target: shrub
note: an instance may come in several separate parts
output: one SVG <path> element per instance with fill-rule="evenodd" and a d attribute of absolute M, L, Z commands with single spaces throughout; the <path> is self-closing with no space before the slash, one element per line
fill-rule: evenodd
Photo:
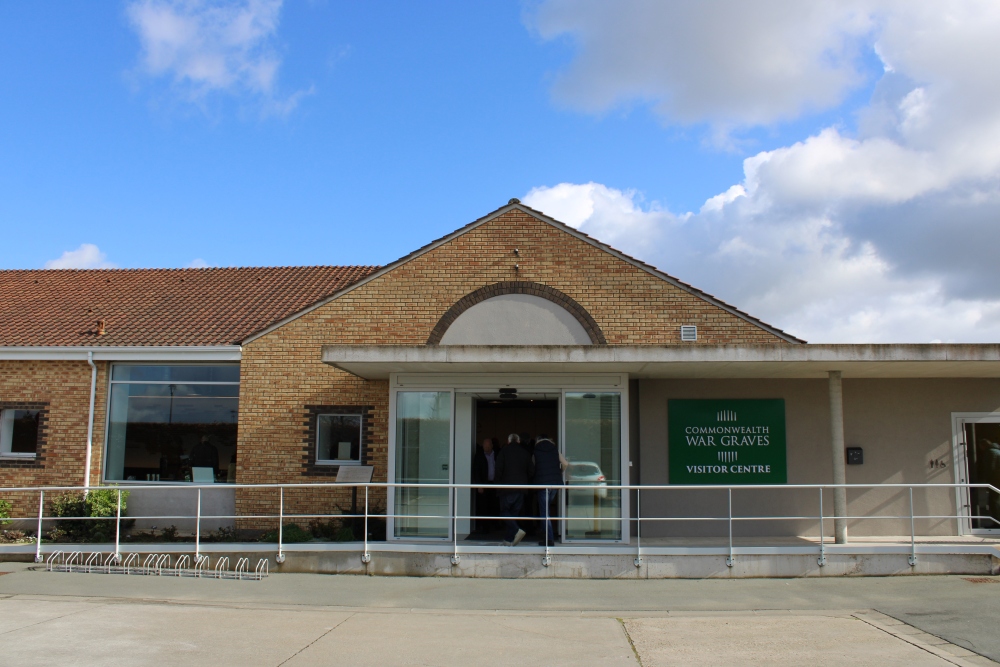
<path fill-rule="evenodd" d="M 241 531 L 240 531 L 234 527 L 222 527 L 217 530 L 212 531 L 202 538 L 202 542 L 236 542 L 241 541 Z"/>
<path fill-rule="evenodd" d="M 92 490 L 87 494 L 65 494 L 54 498 L 52 502 L 52 515 L 66 520 L 56 521 L 56 525 L 49 533 L 48 538 L 53 541 L 84 541 L 101 542 L 111 540 L 115 534 L 115 518 L 117 514 L 118 488 L 106 487 Z M 127 506 L 128 491 L 121 491 L 121 506 L 123 515 Z M 134 525 L 134 520 L 122 520 L 122 528 L 127 529 Z M 107 516 L 107 520 L 80 520 L 83 519 L 102 519 Z"/>
<path fill-rule="evenodd" d="M 12 508 L 11 502 L 4 500 L 0 499 L 0 526 L 9 524 L 10 515 Z"/>
<path fill-rule="evenodd" d="M 296 524 L 290 523 L 284 525 L 282 533 L 282 541 L 287 543 L 298 542 L 308 542 L 313 538 L 312 534 L 304 530 Z M 260 537 L 260 542 L 272 542 L 276 543 L 278 540 L 277 530 L 271 530 Z"/>

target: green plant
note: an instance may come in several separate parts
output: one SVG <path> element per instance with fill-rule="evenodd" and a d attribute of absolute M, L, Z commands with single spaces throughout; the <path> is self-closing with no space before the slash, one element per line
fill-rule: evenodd
<path fill-rule="evenodd" d="M 307 542 L 314 538 L 312 534 L 304 530 L 296 524 L 290 523 L 284 525 L 282 532 L 282 541 L 287 543 L 298 542 Z M 261 536 L 260 542 L 278 542 L 277 530 L 272 530 Z"/>
<path fill-rule="evenodd" d="M 207 535 L 202 538 L 202 542 L 236 542 L 240 541 L 240 532 L 234 527 L 222 527 L 217 530 L 212 531 Z"/>
<path fill-rule="evenodd" d="M 85 541 L 100 542 L 110 540 L 115 534 L 118 506 L 119 490 L 113 486 L 90 490 L 88 494 L 65 494 L 54 498 L 52 502 L 52 516 L 64 519 L 56 522 L 56 526 L 49 531 L 49 539 L 53 541 Z M 124 513 L 129 492 L 120 490 L 122 513 Z M 135 520 L 124 520 L 120 523 L 123 529 L 130 529 Z"/>
<path fill-rule="evenodd" d="M 8 525 L 10 522 L 10 515 L 12 508 L 11 502 L 4 500 L 0 500 L 0 526 L 4 525 Z"/>

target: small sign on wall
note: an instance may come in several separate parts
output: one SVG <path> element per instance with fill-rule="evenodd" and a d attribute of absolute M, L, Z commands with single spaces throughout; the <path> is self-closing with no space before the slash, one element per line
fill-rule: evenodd
<path fill-rule="evenodd" d="M 784 399 L 670 399 L 668 405 L 669 484 L 785 484 L 787 478 Z"/>
<path fill-rule="evenodd" d="M 373 466 L 346 465 L 342 465 L 338 470 L 335 482 L 340 483 L 366 484 L 371 482 L 373 475 Z"/>

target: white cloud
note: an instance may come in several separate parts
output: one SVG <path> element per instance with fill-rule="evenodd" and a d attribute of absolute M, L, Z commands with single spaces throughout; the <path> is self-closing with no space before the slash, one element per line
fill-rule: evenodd
<path fill-rule="evenodd" d="M 186 101 L 199 102 L 212 92 L 252 95 L 262 101 L 266 115 L 285 114 L 293 110 L 308 91 L 301 91 L 282 97 L 277 93 L 277 79 L 282 59 L 274 43 L 283 0 L 241 0 L 234 2 L 215 0 L 135 0 L 126 8 L 129 20 L 139 36 L 142 48 L 141 67 L 148 76 L 169 78 L 173 87 Z"/>
<path fill-rule="evenodd" d="M 205 260 L 201 258 L 196 258 L 189 263 L 186 268 L 209 268 L 211 265 Z"/>
<path fill-rule="evenodd" d="M 592 183 L 536 188 L 524 199 L 542 209 L 574 213 L 573 224 L 761 317 L 813 341 L 997 341 L 1000 337 L 1000 71 L 991 64 L 1000 60 L 1000 3 L 984 0 L 947 3 L 891 0 L 860 2 L 829 6 L 822 3 L 800 3 L 825 10 L 789 12 L 784 29 L 822 36 L 837 34 L 859 42 L 833 50 L 835 56 L 867 44 L 885 63 L 869 103 L 859 112 L 857 132 L 827 126 L 796 143 L 745 158 L 743 180 L 708 200 L 696 214 L 673 215 L 661 206 L 644 204 L 636 193 Z M 590 31 L 568 75 L 593 99 L 602 99 L 607 72 L 589 69 L 588 44 L 644 50 L 651 62 L 640 65 L 613 61 L 621 81 L 658 81 L 657 96 L 685 104 L 690 116 L 670 111 L 672 119 L 702 122 L 767 122 L 794 111 L 795 105 L 779 106 L 755 117 L 751 100 L 738 91 L 700 98 L 689 84 L 700 77 L 716 87 L 739 73 L 740 67 L 727 52 L 716 58 L 698 50 L 687 60 L 664 62 L 656 46 L 646 45 L 641 36 L 653 32 L 666 38 L 677 33 L 675 3 L 629 2 L 628 23 L 639 32 L 632 41 L 611 16 L 607 29 L 593 18 L 603 12 L 587 1 L 549 0 L 537 14 L 564 31 Z M 791 39 L 775 49 L 792 49 L 808 67 L 825 67 L 815 49 Z M 813 88 L 795 77 L 784 78 L 785 98 L 809 101 Z M 731 23 L 720 3 L 686 3 L 684 12 L 702 12 Z M 703 18 L 687 23 L 689 44 L 710 36 L 714 28 Z M 731 34 L 732 25 L 724 29 L 737 52 L 756 37 Z M 771 30 L 745 15 L 747 33 Z M 831 67 L 850 68 L 851 60 L 834 57 Z M 750 50 L 740 56 L 755 61 L 759 52 Z M 772 94 L 765 81 L 760 95 Z"/>
<path fill-rule="evenodd" d="M 742 211 L 735 213 L 707 203 L 700 213 L 677 216 L 657 207 L 643 207 L 635 192 L 625 192 L 594 183 L 582 184 L 562 184 L 534 189 L 524 197 L 524 202 L 673 275 L 811 342 L 879 342 L 990 341 L 1000 338 L 1000 298 L 953 298 L 939 276 L 900 276 L 871 243 L 852 240 L 830 218 L 794 216 L 783 221 Z M 717 196 L 727 199 L 732 192 Z"/>
<path fill-rule="evenodd" d="M 528 24 L 546 41 L 567 35 L 577 47 L 577 58 L 556 80 L 554 92 L 562 102 L 595 112 L 632 100 L 652 101 L 664 117 L 686 123 L 708 122 L 722 127 L 760 124 L 797 116 L 802 110 L 826 108 L 838 104 L 850 90 L 863 81 L 857 38 L 871 32 L 876 16 L 866 3 L 850 0 L 803 2 L 799 0 L 720 0 L 712 2 L 664 2 L 660 0 L 545 0 L 527 15 Z"/>
<path fill-rule="evenodd" d="M 47 261 L 44 265 L 44 269 L 95 269 L 116 268 L 115 264 L 106 261 L 106 255 L 95 244 L 84 243 L 74 250 L 64 252 L 59 258 Z"/>

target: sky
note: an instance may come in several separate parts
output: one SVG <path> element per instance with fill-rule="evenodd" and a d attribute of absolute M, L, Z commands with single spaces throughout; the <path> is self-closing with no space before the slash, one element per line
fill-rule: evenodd
<path fill-rule="evenodd" d="M 647 0 L 497 0 L 489 3 L 304 0 L 114 0 L 86 3 L 56 0 L 46 3 L 0 3 L 0 268 L 110 268 L 386 264 L 516 198 L 812 343 L 995 342 L 1000 338 L 1000 41 L 1000 4 L 994 0 L 706 0 L 698 2 Z"/>

